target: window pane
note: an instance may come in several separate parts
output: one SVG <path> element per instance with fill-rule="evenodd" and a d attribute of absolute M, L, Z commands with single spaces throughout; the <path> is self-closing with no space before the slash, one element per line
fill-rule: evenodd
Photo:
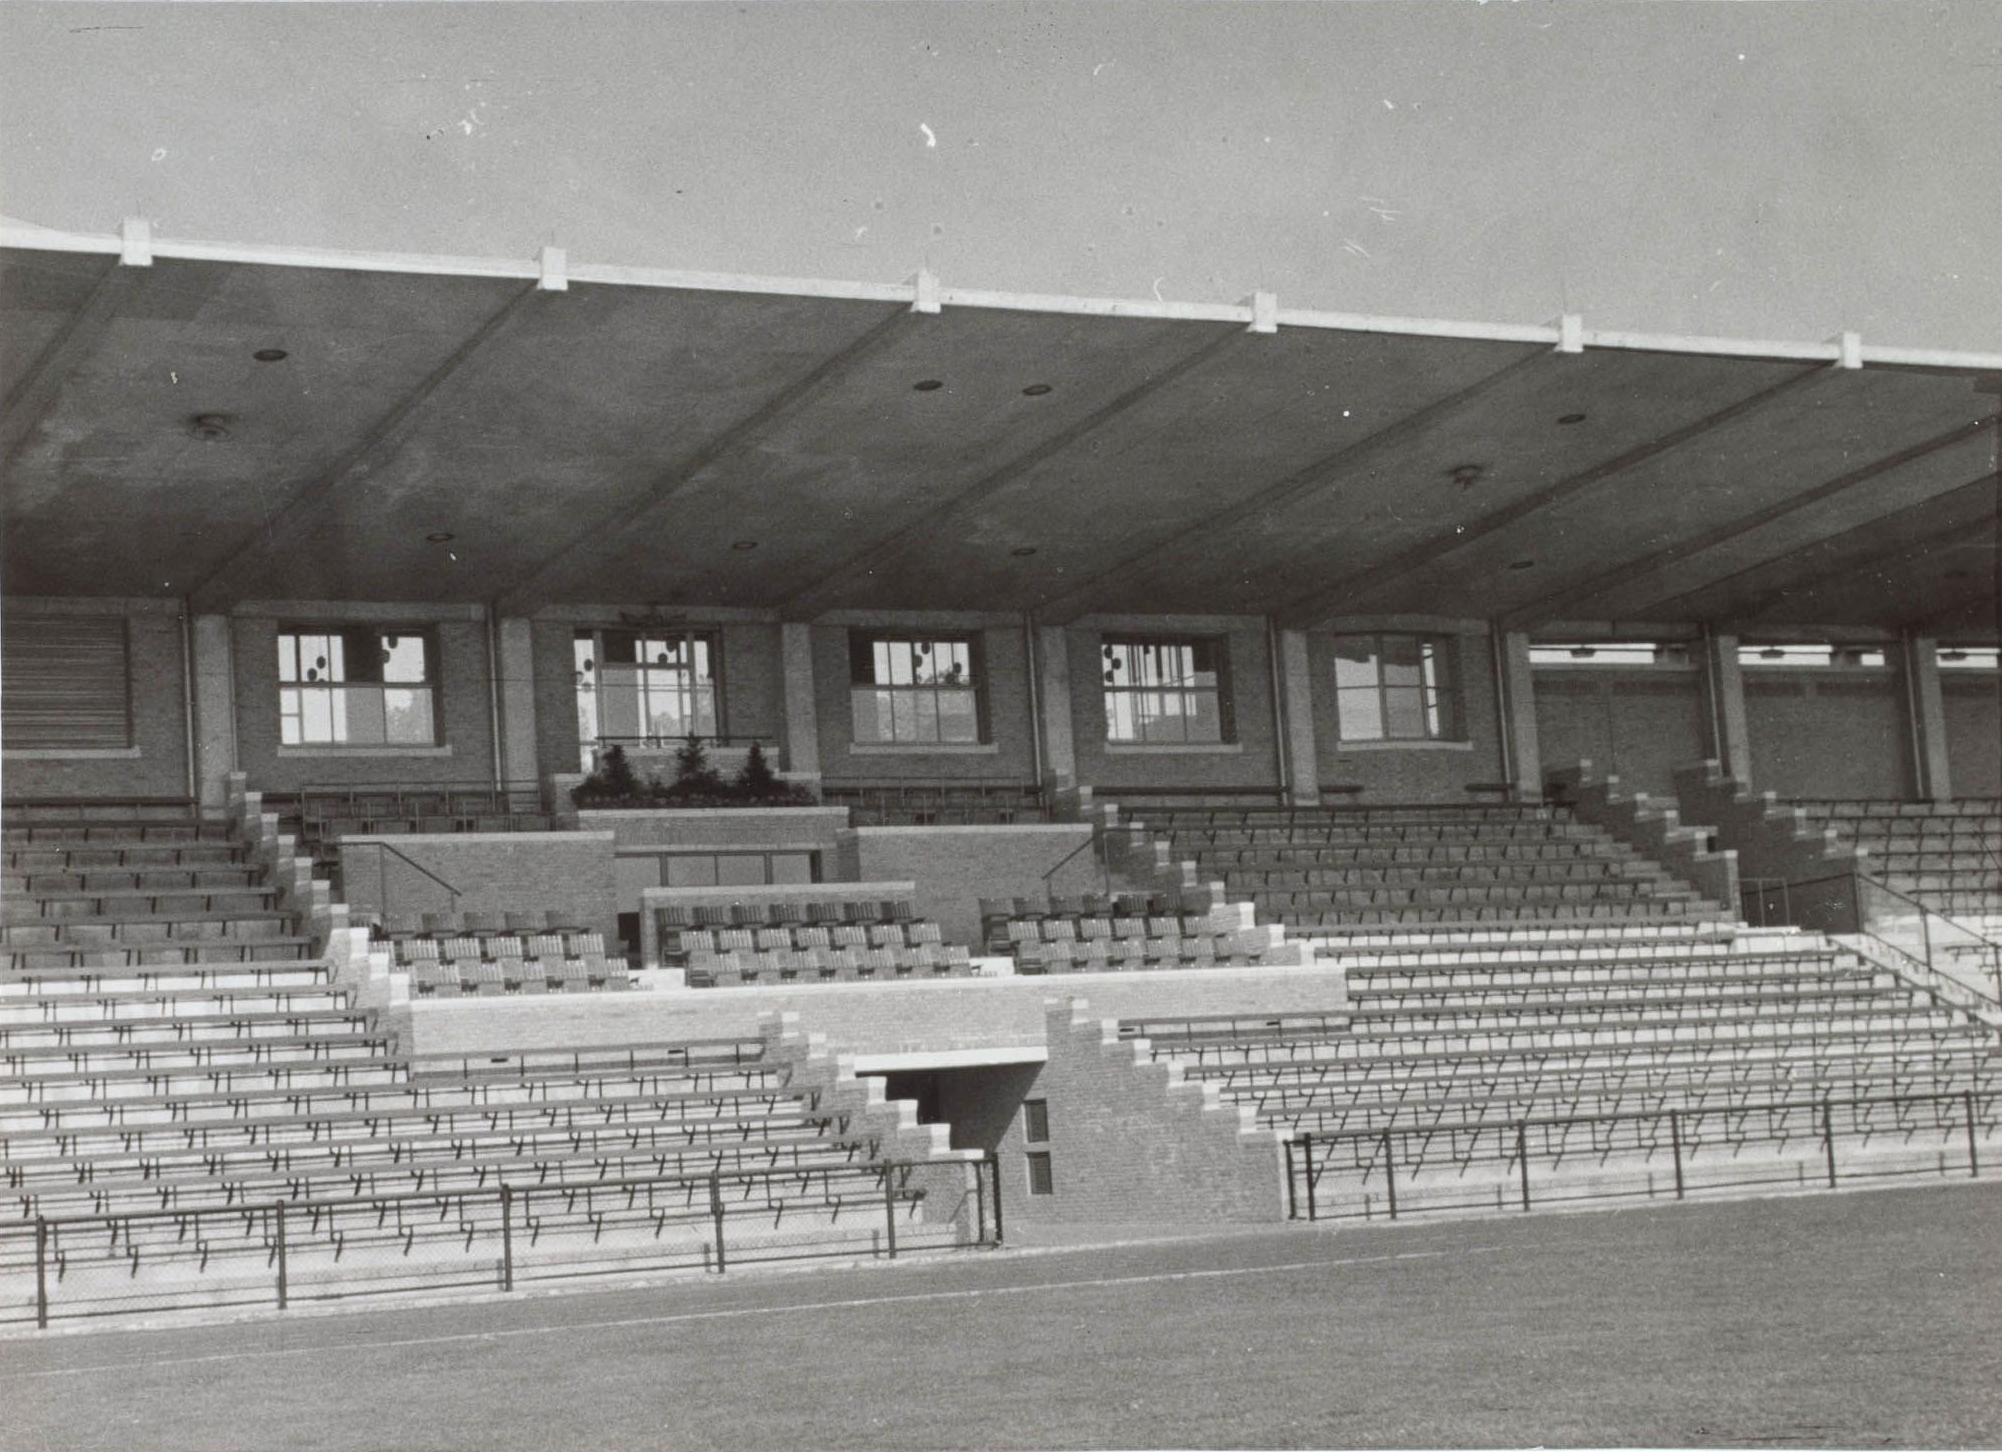
<path fill-rule="evenodd" d="M 908 742 L 920 739 L 917 735 L 917 714 L 913 693 L 906 691 L 894 691 L 888 693 L 890 709 L 890 740 Z"/>
<path fill-rule="evenodd" d="M 301 743 L 300 692 L 296 689 L 281 689 L 280 696 L 281 730 L 281 744 L 294 745 Z"/>
<path fill-rule="evenodd" d="M 1108 740 L 1129 742 L 1139 739 L 1132 695 L 1126 692 L 1108 693 L 1106 700 L 1108 733 Z"/>
<path fill-rule="evenodd" d="M 384 718 L 384 698 L 382 688 L 374 686 L 351 686 L 335 692 L 335 738 L 347 744 L 380 745 L 386 742 L 386 724 Z"/>
<path fill-rule="evenodd" d="M 298 659 L 298 641 L 296 636 L 288 634 L 280 634 L 277 640 L 279 672 L 279 681 L 287 683 L 299 680 Z"/>
<path fill-rule="evenodd" d="M 1407 688 L 1386 686 L 1383 696 L 1387 736 L 1392 739 L 1422 739 L 1425 735 L 1424 692 L 1418 687 Z"/>
<path fill-rule="evenodd" d="M 1372 687 L 1377 684 L 1377 662 L 1376 641 L 1374 637 L 1341 637 L 1335 641 L 1336 682 L 1338 689 Z"/>
<path fill-rule="evenodd" d="M 432 709 L 433 697 L 429 689 L 389 687 L 383 690 L 386 740 L 399 744 L 432 744 L 436 740 Z"/>
<path fill-rule="evenodd" d="M 1194 691 L 1187 697 L 1187 739 L 1198 742 L 1217 743 L 1222 741 L 1222 726 L 1219 697 L 1212 691 Z"/>
<path fill-rule="evenodd" d="M 1384 728 L 1379 695 L 1373 683 L 1365 688 L 1337 689 L 1340 738 L 1344 740 L 1356 741 L 1379 740 L 1383 738 Z"/>
<path fill-rule="evenodd" d="M 301 715 L 300 739 L 302 743 L 328 743 L 334 741 L 333 714 L 330 692 L 324 689 L 305 689 L 300 691 Z"/>
<path fill-rule="evenodd" d="M 428 680 L 425 641 L 421 635 L 383 636 L 382 681 L 394 683 L 421 683 Z"/>
<path fill-rule="evenodd" d="M 642 735 L 641 692 L 638 669 L 625 665 L 605 665 L 599 670 L 598 715 L 601 733 L 607 738 L 632 738 Z"/>
<path fill-rule="evenodd" d="M 949 690 L 938 693 L 940 740 L 955 743 L 977 743 L 979 727 L 976 694 L 970 690 Z"/>
<path fill-rule="evenodd" d="M 937 742 L 940 738 L 939 708 L 937 694 L 928 690 L 913 693 L 909 698 L 912 704 L 914 721 L 912 739 L 923 742 Z"/>

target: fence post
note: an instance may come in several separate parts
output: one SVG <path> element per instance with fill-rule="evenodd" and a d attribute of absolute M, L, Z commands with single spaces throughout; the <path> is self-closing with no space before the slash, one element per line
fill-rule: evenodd
<path fill-rule="evenodd" d="M 1290 1138 L 1282 1144 L 1287 1200 L 1287 1220 L 1294 1220 L 1298 1218 L 1297 1189 L 1295 1178 L 1294 1143 Z"/>
<path fill-rule="evenodd" d="M 1671 1108 L 1668 1113 L 1672 1149 L 1676 1198 L 1681 1201 L 1685 1196 L 1685 1190 L 1679 1127 L 1679 1112 Z"/>
<path fill-rule="evenodd" d="M 896 1214 L 894 1178 L 895 1166 L 891 1162 L 884 1165 L 884 1181 L 886 1224 L 886 1242 L 888 1258 L 894 1260 L 897 1254 L 896 1237 Z"/>
<path fill-rule="evenodd" d="M 46 1277 L 48 1228 L 46 1218 L 38 1214 L 36 1218 L 36 1305 L 38 1329 L 48 1329 L 48 1298 Z"/>
<path fill-rule="evenodd" d="M 1398 1216 L 1395 1183 L 1393 1132 L 1387 1127 L 1383 1134 L 1383 1146 L 1387 1208 L 1389 1218 L 1394 1221 Z"/>
<path fill-rule="evenodd" d="M 1966 1129 L 1970 1163 L 1970 1176 L 1978 1178 L 1979 1172 L 1976 1125 L 1972 1094 L 1971 1090 L 1964 1090 L 1962 1096 L 1966 1120 Z"/>
<path fill-rule="evenodd" d="M 500 1188 L 500 1199 L 502 1242 L 502 1290 L 508 1292 L 514 1290 L 514 1267 L 512 1225 L 513 1193 L 512 1188 L 504 1184 Z"/>
<path fill-rule="evenodd" d="M 1306 1189 L 1309 1221 L 1317 1220 L 1316 1190 L 1312 1151 L 1312 1138 L 1310 1134 L 1302 1138 L 1303 1170 Z"/>
<path fill-rule="evenodd" d="M 1004 1243 L 1002 1192 L 1002 1177 L 998 1151 L 989 1151 L 988 1161 L 992 1174 L 993 1205 L 994 1215 L 994 1242 L 997 1246 Z"/>
<path fill-rule="evenodd" d="M 286 1202 L 280 1201 L 274 1205 L 275 1244 L 277 1268 L 277 1303 L 280 1310 L 287 1309 L 289 1296 L 286 1227 Z"/>
<path fill-rule="evenodd" d="M 1832 1119 L 1832 1100 L 1825 1098 L 1822 1103 L 1823 1119 L 1823 1134 L 1828 1183 L 1831 1190 L 1837 1186 L 1837 1176 Z"/>
<path fill-rule="evenodd" d="M 714 1224 L 716 1247 L 717 1271 L 722 1274 L 726 1269 L 724 1222 L 724 1209 L 720 1187 L 720 1171 L 712 1171 L 710 1182 L 711 1207 Z"/>
<path fill-rule="evenodd" d="M 1522 1209 L 1527 1213 L 1531 1208 L 1531 1198 L 1527 1152 L 1526 1122 L 1518 1122 L 1516 1140 L 1521 1190 Z"/>

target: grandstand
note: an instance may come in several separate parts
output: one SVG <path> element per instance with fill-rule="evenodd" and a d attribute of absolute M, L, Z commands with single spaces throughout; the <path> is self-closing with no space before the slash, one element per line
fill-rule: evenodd
<path fill-rule="evenodd" d="M 0 1319 L 14 1323 L 658 1272 L 695 1277 L 757 1260 L 946 1253 L 1026 1228 L 1404 1218 L 1976 1177 L 2002 1157 L 1995 1057 L 2002 1024 L 2002 735 L 1992 587 L 1997 356 L 1817 343 L 1354 317 L 1251 300 L 1204 307 L 961 290 L 926 272 L 903 285 L 773 281 L 535 259 L 395 258 L 176 241 L 133 218 L 114 235 L 0 231 L 5 400 L 5 871 L 0 962 Z M 148 389 L 204 357 L 197 413 Z"/>

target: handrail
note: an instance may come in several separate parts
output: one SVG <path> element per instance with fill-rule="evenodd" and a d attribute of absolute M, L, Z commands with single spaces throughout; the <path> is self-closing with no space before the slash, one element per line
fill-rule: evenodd
<path fill-rule="evenodd" d="M 1053 894 L 1053 878 L 1070 862 L 1086 851 L 1094 851 L 1099 845 L 1096 833 L 1089 833 L 1081 843 L 1041 875 L 1045 900 L 1049 901 Z M 1103 861 L 1095 857 L 1098 881 L 1102 891 L 1110 891 L 1110 870 Z"/>
<path fill-rule="evenodd" d="M 374 848 L 380 853 L 391 854 L 440 886 L 451 896 L 450 910 L 457 912 L 462 894 L 461 890 L 393 845 L 377 839 L 364 837 L 342 838 L 342 848 Z M 378 860 L 380 894 L 383 914 L 386 918 L 391 910 L 385 859 L 379 855 Z"/>

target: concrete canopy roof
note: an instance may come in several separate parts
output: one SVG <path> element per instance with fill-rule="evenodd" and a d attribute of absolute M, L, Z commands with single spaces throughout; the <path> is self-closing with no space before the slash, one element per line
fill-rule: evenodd
<path fill-rule="evenodd" d="M 1568 620 L 1945 629 L 1995 633 L 1997 355 L 1592 333 L 1574 318 L 1537 328 L 1291 313 L 1264 295 L 1238 308 L 1032 297 L 941 288 L 732 278 L 542 263 L 348 255 L 156 242 L 131 223 L 122 239 L 0 229 L 0 521 L 9 594 L 185 597 L 203 611 L 266 598 L 490 603 L 510 614 L 563 603 L 644 601 L 753 607 L 805 619 L 836 609 L 954 608 L 1020 611 L 1052 624 L 1095 613 L 1258 612 L 1301 627 L 1336 618 L 1409 615 L 1496 618 L 1523 629 Z"/>

